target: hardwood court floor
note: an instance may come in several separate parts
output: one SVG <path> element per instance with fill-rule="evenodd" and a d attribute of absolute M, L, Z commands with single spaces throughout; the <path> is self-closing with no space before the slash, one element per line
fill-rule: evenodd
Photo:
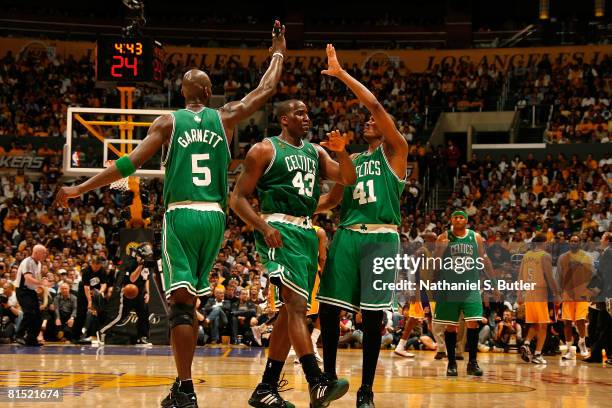
<path fill-rule="evenodd" d="M 612 367 L 575 362 L 561 362 L 558 357 L 548 357 L 548 366 L 539 366 L 523 363 L 516 354 L 479 354 L 480 364 L 485 371 L 483 378 L 466 377 L 464 360 L 459 362 L 460 376 L 456 378 L 445 378 L 445 360 L 434 361 L 432 352 L 417 352 L 416 359 L 407 359 L 393 355 L 391 351 L 381 351 L 375 388 L 375 400 L 377 408 L 428 407 L 461 407 L 554 408 L 612 407 Z M 14 346 L 0 346 L 0 389 L 5 396 L 6 387 L 26 386 L 63 389 L 64 403 L 36 403 L 2 399 L 0 403 L 1 407 L 109 407 L 113 408 L 142 407 L 158 407 L 161 399 L 166 395 L 175 375 L 174 366 L 168 347 L 141 348 L 116 346 L 95 347 L 59 346 L 50 345 L 40 349 Z M 264 351 L 260 349 L 219 348 L 198 348 L 194 364 L 194 379 L 200 407 L 224 408 L 247 407 L 247 401 L 253 388 L 259 380 L 265 361 Z M 350 378 L 351 388 L 347 395 L 330 406 L 336 408 L 355 407 L 355 395 L 360 383 L 361 367 L 361 350 L 339 350 L 339 375 Z M 285 375 L 292 390 L 280 394 L 298 407 L 308 407 L 307 386 L 300 367 L 291 361 L 285 367 Z"/>

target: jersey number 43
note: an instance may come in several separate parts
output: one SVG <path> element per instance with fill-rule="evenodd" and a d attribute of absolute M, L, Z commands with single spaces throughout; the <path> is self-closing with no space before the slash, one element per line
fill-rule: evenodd
<path fill-rule="evenodd" d="M 305 195 L 312 198 L 315 175 L 311 173 L 308 173 L 304 176 L 301 172 L 297 171 L 292 181 L 293 186 L 298 189 L 298 193 L 301 195 Z"/>

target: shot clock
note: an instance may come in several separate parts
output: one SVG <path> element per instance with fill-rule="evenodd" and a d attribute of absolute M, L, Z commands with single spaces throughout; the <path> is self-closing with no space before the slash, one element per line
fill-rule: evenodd
<path fill-rule="evenodd" d="M 164 56 L 161 44 L 149 38 L 137 38 L 103 37 L 96 42 L 96 80 L 99 85 L 113 85 L 158 84 L 162 82 L 164 74 Z"/>

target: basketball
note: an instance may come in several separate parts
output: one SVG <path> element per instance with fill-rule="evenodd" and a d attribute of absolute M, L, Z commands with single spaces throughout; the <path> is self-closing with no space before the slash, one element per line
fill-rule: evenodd
<path fill-rule="evenodd" d="M 129 299 L 133 299 L 137 296 L 139 291 L 137 286 L 133 284 L 129 284 L 124 287 L 123 292 L 125 297 Z"/>

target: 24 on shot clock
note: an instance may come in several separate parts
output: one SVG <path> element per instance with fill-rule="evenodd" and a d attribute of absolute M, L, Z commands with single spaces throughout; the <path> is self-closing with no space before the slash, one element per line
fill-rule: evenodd
<path fill-rule="evenodd" d="M 150 38 L 101 37 L 96 44 L 96 80 L 98 85 L 130 85 L 145 84 L 156 85 L 162 82 L 164 75 L 163 64 L 164 56 L 163 49 L 160 43 Z"/>

